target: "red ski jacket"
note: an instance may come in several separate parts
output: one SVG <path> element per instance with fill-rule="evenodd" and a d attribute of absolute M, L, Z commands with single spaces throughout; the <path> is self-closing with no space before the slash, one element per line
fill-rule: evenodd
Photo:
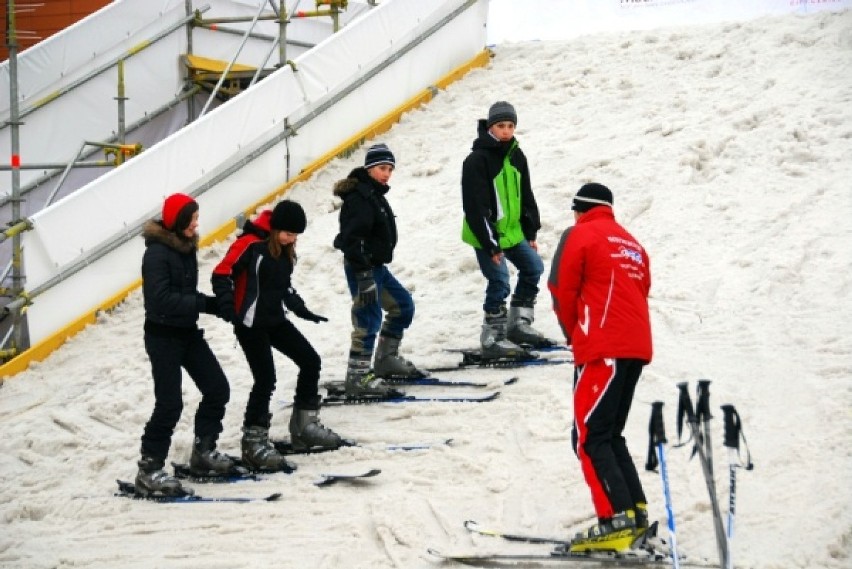
<path fill-rule="evenodd" d="M 566 233 L 555 258 L 548 283 L 553 299 L 554 311 L 569 344 L 573 345 L 575 363 L 582 364 L 602 358 L 633 358 L 650 362 L 652 358 L 652 344 L 649 313 L 647 300 L 651 283 L 649 257 L 640 243 L 615 221 L 611 207 L 598 206 L 583 214 L 571 231 Z"/>

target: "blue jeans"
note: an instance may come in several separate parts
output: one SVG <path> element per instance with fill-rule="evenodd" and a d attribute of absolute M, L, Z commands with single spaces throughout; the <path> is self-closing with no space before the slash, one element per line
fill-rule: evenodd
<path fill-rule="evenodd" d="M 373 268 L 372 273 L 376 283 L 379 302 L 361 306 L 357 299 L 358 290 L 354 272 L 348 263 L 344 263 L 344 269 L 349 289 L 353 299 L 351 314 L 353 326 L 350 353 L 373 354 L 376 336 L 380 329 L 382 334 L 396 338 L 402 338 L 404 331 L 412 324 L 414 313 L 414 304 L 411 295 L 397 280 L 384 265 Z M 382 326 L 382 309 L 387 313 Z"/>
<path fill-rule="evenodd" d="M 524 240 L 516 246 L 503 250 L 504 255 L 499 264 L 495 264 L 489 254 L 482 249 L 475 249 L 477 260 L 482 273 L 488 281 L 486 288 L 483 309 L 486 313 L 495 313 L 505 302 L 510 293 L 510 276 L 506 261 L 511 262 L 518 269 L 518 278 L 514 293 L 514 298 L 530 301 L 535 300 L 539 291 L 538 282 L 544 270 L 543 261 L 536 251 L 531 247 L 528 241 Z"/>

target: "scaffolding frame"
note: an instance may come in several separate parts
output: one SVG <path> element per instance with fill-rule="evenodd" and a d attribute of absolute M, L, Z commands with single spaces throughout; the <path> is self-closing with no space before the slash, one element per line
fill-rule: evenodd
<path fill-rule="evenodd" d="M 286 59 L 287 43 L 309 48 L 313 46 L 299 42 L 287 42 L 286 27 L 295 18 L 331 16 L 333 23 L 333 33 L 339 32 L 339 15 L 348 5 L 348 0 L 316 0 L 317 9 L 309 12 L 297 12 L 301 0 L 297 1 L 291 13 L 287 14 L 285 0 L 279 0 L 277 8 L 273 0 L 260 1 L 258 10 L 253 17 L 211 18 L 205 19 L 201 16 L 210 9 L 209 4 L 194 9 L 192 0 L 185 0 L 185 17 L 147 40 L 141 47 L 132 49 L 23 109 L 19 107 L 17 56 L 18 50 L 15 0 L 6 0 L 7 8 L 6 27 L 6 43 L 9 53 L 10 119 L 0 126 L 10 126 L 11 158 L 8 166 L 0 165 L 0 171 L 11 171 L 11 196 L 0 200 L 0 207 L 11 203 L 12 218 L 0 232 L 0 243 L 12 239 L 12 257 L 10 263 L 0 274 L 0 283 L 11 277 L 11 287 L 0 287 L 0 297 L 7 297 L 11 300 L 0 309 L 0 322 L 12 317 L 12 324 L 0 343 L 0 364 L 18 355 L 28 347 L 24 335 L 26 309 L 32 303 L 32 299 L 58 282 L 55 278 L 32 291 L 25 290 L 21 234 L 33 227 L 30 221 L 21 217 L 21 206 L 25 196 L 61 172 L 59 180 L 43 207 L 50 205 L 73 168 L 101 168 L 118 166 L 142 151 L 141 144 L 126 144 L 125 104 L 124 61 L 184 26 L 187 34 L 187 54 L 193 54 L 193 28 L 198 27 L 243 35 L 240 45 L 219 76 L 202 111 L 195 117 L 194 96 L 205 90 L 205 86 L 187 78 L 184 92 L 129 127 L 132 131 L 162 115 L 183 101 L 187 102 L 189 123 L 201 117 L 220 93 L 249 37 L 275 40 L 259 67 L 254 71 L 246 88 L 250 88 L 269 71 L 263 69 L 277 47 L 280 60 L 273 70 L 293 62 Z M 22 118 L 107 71 L 117 67 L 117 96 L 118 127 L 115 135 L 102 142 L 83 141 L 72 159 L 65 163 L 38 163 L 22 164 L 20 158 L 20 130 Z M 255 33 L 254 28 L 259 20 L 275 20 L 279 25 L 277 38 Z M 20 172 L 27 169 L 53 170 L 23 188 L 20 183 Z M 252 22 L 245 31 L 219 28 L 218 23 Z M 106 159 L 98 161 L 82 161 L 98 151 L 103 151 Z M 109 244 L 101 254 L 113 249 L 125 241 L 119 240 Z M 272 14 L 263 15 L 267 5 L 271 7 Z M 227 92 L 228 97 L 237 94 L 242 89 Z M 87 152 L 87 146 L 95 149 Z"/>

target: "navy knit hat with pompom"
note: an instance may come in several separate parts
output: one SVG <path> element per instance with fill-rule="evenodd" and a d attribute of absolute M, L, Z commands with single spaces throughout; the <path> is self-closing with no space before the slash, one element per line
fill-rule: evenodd
<path fill-rule="evenodd" d="M 388 164 L 395 167 L 395 157 L 386 144 L 382 143 L 379 143 L 372 146 L 368 149 L 365 157 L 364 168 L 368 169 L 374 166 L 382 164 Z"/>

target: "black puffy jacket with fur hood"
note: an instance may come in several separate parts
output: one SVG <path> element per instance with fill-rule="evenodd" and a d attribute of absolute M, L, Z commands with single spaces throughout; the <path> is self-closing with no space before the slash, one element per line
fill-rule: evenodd
<path fill-rule="evenodd" d="M 160 221 L 147 221 L 143 229 L 142 235 L 145 240 L 146 248 L 142 262 L 143 293 L 146 321 L 176 328 L 195 328 L 200 313 L 204 311 L 207 297 L 198 291 L 198 266 L 196 254 L 198 245 L 198 238 L 186 239 L 164 228 Z"/>
<path fill-rule="evenodd" d="M 340 231 L 334 241 L 334 247 L 342 251 L 345 259 L 355 271 L 365 271 L 391 262 L 398 237 L 394 214 L 385 196 L 391 187 L 373 179 L 362 166 L 352 170 L 348 177 L 335 183 L 333 191 L 334 195 L 341 198 L 343 202 L 339 215 Z"/>

